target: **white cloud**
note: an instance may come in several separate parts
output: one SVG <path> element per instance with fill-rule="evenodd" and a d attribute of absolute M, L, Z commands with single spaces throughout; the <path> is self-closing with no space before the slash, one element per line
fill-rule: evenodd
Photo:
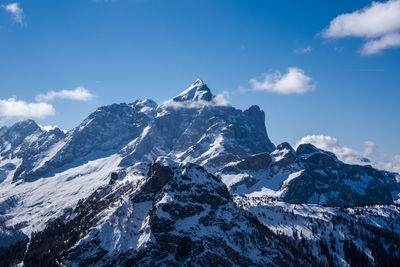
<path fill-rule="evenodd" d="M 393 0 L 385 2 L 372 2 L 372 4 L 360 10 L 357 10 L 352 13 L 339 15 L 331 21 L 329 27 L 323 31 L 323 36 L 329 38 L 348 37 L 352 36 L 373 38 L 377 37 L 400 30 L 400 0 Z"/>
<path fill-rule="evenodd" d="M 253 78 L 249 81 L 253 90 L 260 91 L 268 91 L 281 94 L 300 94 L 305 93 L 314 89 L 314 86 L 310 84 L 311 78 L 305 74 L 303 70 L 295 67 L 288 67 L 287 73 L 283 74 L 277 71 L 273 72 L 275 73 L 263 74 L 260 82 L 257 78 Z"/>
<path fill-rule="evenodd" d="M 11 118 L 17 117 L 22 118 L 43 118 L 47 116 L 54 115 L 55 111 L 54 107 L 50 104 L 41 102 L 33 103 L 26 103 L 28 102 L 18 100 L 14 98 L 4 99 L 5 100 L 0 99 L 0 117 Z"/>
<path fill-rule="evenodd" d="M 311 136 L 306 136 L 302 138 L 297 142 L 295 146 L 296 148 L 301 144 L 309 143 L 314 145 L 319 148 L 332 152 L 341 160 L 347 163 L 352 164 L 360 164 L 362 163 L 361 159 L 366 156 L 370 155 L 371 149 L 375 144 L 373 142 L 369 141 L 365 143 L 365 147 L 364 151 L 359 151 L 350 148 L 346 146 L 341 146 L 338 142 L 336 138 L 330 136 L 320 135 L 309 135 Z"/>
<path fill-rule="evenodd" d="M 369 40 L 364 46 L 360 52 L 366 55 L 376 54 L 384 49 L 400 46 L 398 34 L 400 30 L 400 0 L 391 0 L 386 2 L 374 2 L 360 10 L 357 10 L 351 13 L 342 14 L 333 19 L 330 23 L 329 27 L 324 30 L 321 34 L 326 38 L 360 37 Z"/>
<path fill-rule="evenodd" d="M 46 102 L 51 101 L 56 98 L 65 99 L 69 99 L 83 101 L 87 101 L 92 99 L 96 97 L 83 87 L 77 87 L 76 89 L 72 90 L 51 91 L 45 94 L 40 94 L 35 97 L 36 102 L 27 102 L 18 100 L 14 97 L 7 99 L 0 99 L 0 116 L 7 119 L 12 118 L 43 118 L 55 114 L 55 109 L 52 104 Z"/>
<path fill-rule="evenodd" d="M 80 86 L 73 90 L 71 90 L 51 91 L 45 94 L 41 94 L 37 95 L 35 99 L 38 101 L 51 101 L 57 98 L 62 99 L 67 99 L 81 101 L 88 101 L 94 98 L 96 96 L 89 92 L 88 90 L 81 86 Z"/>
<path fill-rule="evenodd" d="M 5 5 L 1 5 L 3 9 L 10 13 L 15 24 L 16 23 L 22 25 L 24 25 L 24 13 L 23 9 L 18 5 L 20 4 L 16 2 Z"/>
<path fill-rule="evenodd" d="M 305 54 L 309 53 L 314 49 L 310 46 L 307 46 L 307 47 L 299 49 L 296 49 L 293 51 L 297 54 Z"/>
<path fill-rule="evenodd" d="M 400 155 L 396 155 L 391 157 L 387 157 L 376 161 L 368 162 L 365 161 L 365 158 L 371 156 L 375 153 L 376 148 L 376 144 L 371 141 L 367 141 L 363 142 L 364 148 L 362 151 L 348 147 L 348 146 L 339 144 L 336 138 L 330 136 L 320 135 L 309 135 L 311 136 L 306 136 L 297 141 L 295 146 L 296 150 L 300 144 L 310 143 L 321 149 L 332 152 L 342 161 L 349 164 L 355 164 L 364 165 L 369 164 L 376 168 L 393 172 L 397 172 L 400 173 Z"/>
<path fill-rule="evenodd" d="M 388 34 L 379 39 L 377 39 L 371 40 L 364 44 L 361 50 L 361 53 L 365 55 L 369 55 L 376 54 L 383 50 L 388 48 L 392 48 L 400 46 L 400 34 L 398 33 L 391 33 L 393 34 Z"/>
<path fill-rule="evenodd" d="M 375 152 L 376 148 L 376 144 L 374 142 L 370 141 L 364 141 L 363 143 L 364 147 L 363 156 L 366 157 L 373 154 Z"/>
<path fill-rule="evenodd" d="M 228 106 L 230 105 L 228 100 L 230 96 L 230 93 L 228 91 L 224 90 L 221 94 L 218 94 L 212 99 L 212 103 L 217 106 Z"/>
<path fill-rule="evenodd" d="M 49 131 L 53 130 L 60 127 L 57 126 L 55 124 L 54 126 L 52 125 L 46 125 L 44 126 L 39 124 L 39 127 L 44 131 Z"/>

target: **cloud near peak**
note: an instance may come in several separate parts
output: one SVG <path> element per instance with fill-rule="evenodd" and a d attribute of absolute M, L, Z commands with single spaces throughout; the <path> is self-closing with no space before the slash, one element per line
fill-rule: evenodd
<path fill-rule="evenodd" d="M 311 135 L 303 137 L 297 141 L 295 146 L 296 148 L 301 144 L 310 143 L 321 149 L 332 152 L 341 160 L 347 163 L 354 164 L 359 164 L 362 162 L 362 158 L 366 157 L 374 153 L 376 146 L 374 142 L 370 141 L 366 141 L 362 144 L 364 144 L 364 150 L 360 151 L 350 148 L 345 145 L 340 145 L 337 139 L 333 137 L 329 136 L 321 135 Z"/>
<path fill-rule="evenodd" d="M 50 91 L 45 94 L 40 94 L 35 97 L 36 101 L 43 101 L 45 102 L 52 101 L 57 98 L 62 99 L 66 99 L 80 101 L 87 101 L 91 100 L 96 97 L 89 91 L 82 86 L 80 86 L 72 90 Z"/>
<path fill-rule="evenodd" d="M 369 5 L 352 13 L 342 14 L 333 19 L 328 27 L 322 32 L 322 36 L 326 38 L 333 38 L 356 37 L 363 38 L 367 40 L 362 49 L 360 50 L 361 54 L 368 55 L 376 54 L 385 49 L 396 47 L 400 47 L 400 38 L 399 34 L 400 30 L 400 0 L 390 0 L 386 2 L 373 2 Z"/>
<path fill-rule="evenodd" d="M 166 107 L 170 107 L 175 109 L 190 108 L 198 108 L 206 106 L 230 106 L 229 102 L 227 98 L 229 98 L 229 92 L 227 91 L 223 91 L 223 92 L 214 96 L 213 97 L 211 101 L 205 101 L 201 100 L 193 101 L 190 100 L 182 102 L 178 101 L 170 100 L 164 101 L 163 104 Z"/>
<path fill-rule="evenodd" d="M 336 138 L 330 136 L 320 135 L 309 135 L 302 138 L 296 142 L 295 149 L 301 144 L 309 143 L 321 149 L 334 153 L 338 158 L 340 160 L 346 163 L 351 164 L 365 165 L 367 164 L 371 165 L 376 168 L 392 172 L 400 173 L 400 155 L 395 155 L 391 157 L 384 157 L 376 161 L 369 162 L 366 158 L 374 155 L 377 146 L 374 142 L 370 141 L 363 141 L 363 149 L 362 151 L 355 149 L 349 147 L 345 145 L 341 145 Z"/>
<path fill-rule="evenodd" d="M 249 81 L 252 90 L 259 91 L 267 91 L 276 93 L 281 94 L 302 94 L 312 90 L 316 87 L 311 84 L 311 78 L 305 74 L 305 73 L 302 69 L 294 67 L 289 67 L 286 73 L 282 74 L 279 70 L 271 73 L 266 73 L 262 75 L 260 79 L 253 78 Z"/>

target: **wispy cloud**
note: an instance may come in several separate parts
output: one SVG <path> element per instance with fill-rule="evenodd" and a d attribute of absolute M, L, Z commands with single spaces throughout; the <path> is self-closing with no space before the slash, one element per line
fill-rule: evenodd
<path fill-rule="evenodd" d="M 368 55 L 376 54 L 385 49 L 396 47 L 400 47 L 400 38 L 399 34 L 400 28 L 400 0 L 390 0 L 386 2 L 372 2 L 371 5 L 365 7 L 352 13 L 342 14 L 333 19 L 330 24 L 322 33 L 323 37 L 328 38 L 358 37 L 366 39 L 367 41 L 360 51 L 361 54 Z"/>
<path fill-rule="evenodd" d="M 393 33 L 385 35 L 384 35 L 381 39 L 371 40 L 364 44 L 360 52 L 365 55 L 369 55 L 376 54 L 385 49 L 392 48 L 400 46 L 400 34 L 398 33 Z"/>
<path fill-rule="evenodd" d="M 295 146 L 296 148 L 301 144 L 309 143 L 314 145 L 319 148 L 335 153 L 338 157 L 338 158 L 347 163 L 358 164 L 362 163 L 362 159 L 367 156 L 371 155 L 375 151 L 376 145 L 372 141 L 368 141 L 364 142 L 364 150 L 360 151 L 350 148 L 344 145 L 340 145 L 336 138 L 330 136 L 320 135 L 309 135 L 311 136 L 306 136 L 297 141 Z"/>
<path fill-rule="evenodd" d="M 391 157 L 385 157 L 385 158 L 370 162 L 366 158 L 371 156 L 375 153 L 377 145 L 371 141 L 363 141 L 363 149 L 362 151 L 355 149 L 349 147 L 345 145 L 341 145 L 336 138 L 330 136 L 320 135 L 310 135 L 304 137 L 297 141 L 295 146 L 296 148 L 301 144 L 310 143 L 321 149 L 332 152 L 341 160 L 346 163 L 351 164 L 355 164 L 364 165 L 369 164 L 376 168 L 388 171 L 400 173 L 400 155 L 396 155 Z"/>
<path fill-rule="evenodd" d="M 1 5 L 1 7 L 11 14 L 12 18 L 15 24 L 16 23 L 21 25 L 25 25 L 24 18 L 24 12 L 22 8 L 20 7 L 18 2 L 14 2 L 6 5 Z"/>
<path fill-rule="evenodd" d="M 305 73 L 302 69 L 294 67 L 289 67 L 286 73 L 282 74 L 279 70 L 272 73 L 267 73 L 262 75 L 261 78 L 253 78 L 249 81 L 252 90 L 259 91 L 267 91 L 276 93 L 281 94 L 302 94 L 312 90 L 316 87 L 311 84 L 311 78 L 305 74 Z"/>
<path fill-rule="evenodd" d="M 395 155 L 391 157 L 389 157 L 384 161 L 380 161 L 374 164 L 374 165 L 376 168 L 394 172 L 399 173 L 400 173 L 400 155 Z"/>
<path fill-rule="evenodd" d="M 17 100 L 16 98 L 11 98 L 7 99 L 0 99 L 0 116 L 8 119 L 9 118 L 43 118 L 55 114 L 55 108 L 50 104 L 42 102 L 33 102 L 29 103 L 24 101 Z"/>
<path fill-rule="evenodd" d="M 163 102 L 163 106 L 167 107 L 171 107 L 175 109 L 190 108 L 198 108 L 206 106 L 230 106 L 228 99 L 229 97 L 229 93 L 228 91 L 224 91 L 220 94 L 218 94 L 213 97 L 211 101 L 205 101 L 201 100 L 193 101 L 186 101 L 182 102 L 178 101 L 170 100 Z"/>
<path fill-rule="evenodd" d="M 311 46 L 307 46 L 307 47 L 296 49 L 295 48 L 294 53 L 299 54 L 306 54 L 312 52 L 313 48 Z"/>
<path fill-rule="evenodd" d="M 52 101 L 57 98 L 62 99 L 66 99 L 80 101 L 87 101 L 91 100 L 96 97 L 89 91 L 82 86 L 80 86 L 72 90 L 51 91 L 44 94 L 40 94 L 35 97 L 36 101 Z"/>
<path fill-rule="evenodd" d="M 40 125 L 39 123 L 39 127 L 44 131 L 49 131 L 53 130 L 57 128 L 60 128 L 56 125 Z"/>
<path fill-rule="evenodd" d="M 334 47 L 334 49 L 333 50 L 337 53 L 341 53 L 343 51 L 343 47 Z"/>

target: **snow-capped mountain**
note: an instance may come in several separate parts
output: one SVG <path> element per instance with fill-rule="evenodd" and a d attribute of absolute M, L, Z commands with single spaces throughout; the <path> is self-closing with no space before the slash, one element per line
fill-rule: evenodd
<path fill-rule="evenodd" d="M 252 106 L 248 110 L 242 111 L 226 105 L 221 105 L 215 101 L 206 85 L 198 79 L 191 87 L 171 100 L 157 107 L 156 112 L 151 124 L 134 140 L 121 150 L 122 160 L 120 166 L 127 166 L 138 161 L 151 161 L 160 156 L 169 156 L 180 161 L 200 164 L 213 172 L 229 162 L 257 153 L 273 151 L 274 147 L 268 137 L 265 126 L 265 114 L 256 106 Z"/>
<path fill-rule="evenodd" d="M 265 125 L 265 113 L 256 105 L 244 111 L 234 108 L 213 94 L 203 81 L 197 80 L 190 87 L 170 100 L 158 104 L 151 100 L 138 100 L 129 104 L 122 103 L 101 107 L 91 114 L 77 127 L 67 132 L 57 129 L 45 130 L 31 120 L 22 121 L 10 127 L 0 127 L 0 265 L 10 265 L 23 262 L 26 266 L 69 265 L 76 266 L 121 265 L 197 265 L 272 266 L 372 264 L 395 260 L 400 257 L 399 237 L 400 221 L 400 176 L 367 166 L 349 165 L 342 162 L 333 154 L 308 144 L 300 145 L 296 151 L 286 142 L 276 146 L 269 140 Z M 359 251 L 354 255 L 349 255 L 348 250 Z"/>
<path fill-rule="evenodd" d="M 138 161 L 151 161 L 160 156 L 169 155 L 182 161 L 189 161 L 217 169 L 225 163 L 256 153 L 273 151 L 274 146 L 268 138 L 265 126 L 265 114 L 256 106 L 252 106 L 245 112 L 226 105 L 221 105 L 215 101 L 208 87 L 199 79 L 186 90 L 171 100 L 159 105 L 151 100 L 138 101 L 128 104 L 122 103 L 101 107 L 94 112 L 77 127 L 65 134 L 57 128 L 50 131 L 44 131 L 34 122 L 30 120 L 18 123 L 8 129 L 4 129 L 1 138 L 1 157 L 23 161 L 16 168 L 13 178 L 13 182 L 20 180 L 30 180 L 54 174 L 73 166 L 79 165 L 85 161 L 116 153 L 122 156 L 121 166 L 127 166 Z"/>
<path fill-rule="evenodd" d="M 232 193 L 236 193 L 251 196 L 267 196 L 290 203 L 299 203 L 318 204 L 330 206 L 360 206 L 374 204 L 399 204 L 399 174 L 376 170 L 370 166 L 349 165 L 342 162 L 332 153 L 317 148 L 310 144 L 301 144 L 296 151 L 287 143 L 282 143 L 270 154 L 266 153 L 256 154 L 237 162 L 230 163 L 218 172 Z"/>

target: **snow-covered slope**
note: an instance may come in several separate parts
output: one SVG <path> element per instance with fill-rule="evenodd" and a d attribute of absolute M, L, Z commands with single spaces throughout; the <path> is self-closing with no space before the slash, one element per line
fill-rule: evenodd
<path fill-rule="evenodd" d="M 118 155 L 113 155 L 108 157 L 95 160 L 67 170 L 49 177 L 36 180 L 32 182 L 20 183 L 10 183 L 7 181 L 1 184 L 0 191 L 0 219 L 4 222 L 6 227 L 0 230 L 0 246 L 9 242 L 9 239 L 16 239 L 12 236 L 17 235 L 19 239 L 25 238 L 35 232 L 43 230 L 48 220 L 60 216 L 67 209 L 75 207 L 80 199 L 85 198 L 100 186 L 108 183 L 112 171 L 116 169 L 120 159 Z"/>
<path fill-rule="evenodd" d="M 355 266 L 365 265 L 365 266 L 394 261 L 400 257 L 400 238 L 399 234 L 400 224 L 400 207 L 393 205 L 384 206 L 376 205 L 367 207 L 349 208 L 330 208 L 317 205 L 291 204 L 262 197 L 245 197 L 235 196 L 235 201 L 238 205 L 256 216 L 265 225 L 276 234 L 292 241 L 294 245 L 301 244 L 307 248 L 307 253 L 319 258 L 321 263 L 325 263 L 329 266 Z"/>

